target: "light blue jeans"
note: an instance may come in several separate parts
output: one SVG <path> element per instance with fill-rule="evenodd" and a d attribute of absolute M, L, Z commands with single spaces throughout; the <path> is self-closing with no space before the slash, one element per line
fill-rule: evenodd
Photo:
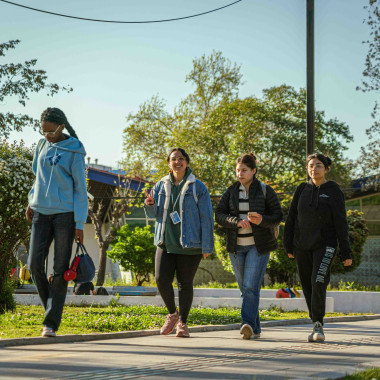
<path fill-rule="evenodd" d="M 242 324 L 249 324 L 252 328 L 254 333 L 257 334 L 261 332 L 259 313 L 259 309 L 260 291 L 270 254 L 269 253 L 259 255 L 255 245 L 249 246 L 237 246 L 237 253 L 230 253 L 230 258 L 238 285 L 242 296 L 242 309 L 241 307 Z"/>

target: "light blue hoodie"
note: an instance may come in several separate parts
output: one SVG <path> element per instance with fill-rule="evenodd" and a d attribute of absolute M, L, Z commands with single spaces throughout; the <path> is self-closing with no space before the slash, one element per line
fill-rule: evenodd
<path fill-rule="evenodd" d="M 66 139 L 57 143 L 50 143 L 44 138 L 39 141 L 34 155 L 32 168 L 36 176 L 35 182 L 28 196 L 30 208 L 42 214 L 49 215 L 68 212 L 74 212 L 74 219 L 76 223 L 76 229 L 83 229 L 87 218 L 88 210 L 88 203 L 85 172 L 85 165 L 84 158 L 86 153 L 82 144 L 78 139 L 71 137 L 65 135 Z"/>

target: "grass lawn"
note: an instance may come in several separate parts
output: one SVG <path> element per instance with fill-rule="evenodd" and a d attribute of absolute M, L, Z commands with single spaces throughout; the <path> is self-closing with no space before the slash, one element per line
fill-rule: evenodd
<path fill-rule="evenodd" d="M 347 375 L 336 380 L 372 380 L 372 379 L 376 380 L 380 379 L 380 368 L 371 368 L 373 369 L 362 370 L 364 371 L 357 372 L 351 375 Z"/>
<path fill-rule="evenodd" d="M 152 329 L 160 328 L 164 322 L 167 312 L 166 308 L 153 306 L 124 306 L 120 305 L 110 306 L 96 306 L 65 306 L 59 333 L 60 335 L 69 334 L 79 334 Z M 0 316 L 0 339 L 39 336 L 41 332 L 44 313 L 42 306 L 24 306 L 18 305 L 14 313 L 8 312 Z M 205 308 L 192 308 L 188 320 L 188 326 L 239 323 L 240 321 L 240 308 L 221 308 L 217 309 Z M 308 317 L 307 312 L 284 312 L 277 308 L 269 310 L 260 310 L 261 320 L 299 319 Z M 329 313 L 325 316 L 340 316 L 345 314 L 339 313 Z"/>

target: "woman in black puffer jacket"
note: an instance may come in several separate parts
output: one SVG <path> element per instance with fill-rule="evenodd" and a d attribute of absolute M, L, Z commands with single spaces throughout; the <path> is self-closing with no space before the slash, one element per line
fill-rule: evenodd
<path fill-rule="evenodd" d="M 276 193 L 271 187 L 260 182 L 256 177 L 256 157 L 251 154 L 246 154 L 236 159 L 236 173 L 238 181 L 228 188 L 222 196 L 216 208 L 215 215 L 217 223 L 226 228 L 227 236 L 227 248 L 239 287 L 242 294 L 242 322 L 240 331 L 244 339 L 250 339 L 252 335 L 257 339 L 261 332 L 258 306 L 259 308 L 260 289 L 269 259 L 269 252 L 277 248 L 276 230 L 282 219 L 282 212 L 279 200 Z"/>

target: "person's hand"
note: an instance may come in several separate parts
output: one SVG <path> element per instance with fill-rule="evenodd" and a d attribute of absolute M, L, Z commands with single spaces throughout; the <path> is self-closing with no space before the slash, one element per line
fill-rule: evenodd
<path fill-rule="evenodd" d="M 150 193 L 150 194 L 146 191 L 148 190 L 144 190 L 147 197 L 145 201 L 145 204 L 148 206 L 152 206 L 155 202 L 153 196 L 153 188 Z"/>
<path fill-rule="evenodd" d="M 347 266 L 351 266 L 352 264 L 352 259 L 347 259 L 343 261 L 343 265 L 346 267 Z"/>
<path fill-rule="evenodd" d="M 248 214 L 248 218 L 250 222 L 256 225 L 260 224 L 262 220 L 262 215 L 256 212 L 249 212 Z"/>
<path fill-rule="evenodd" d="M 210 254 L 211 253 L 203 253 L 203 259 L 206 259 Z"/>
<path fill-rule="evenodd" d="M 26 211 L 26 215 L 25 213 L 27 221 L 31 223 L 32 221 L 33 215 L 33 211 L 30 207 L 29 204 Z"/>
<path fill-rule="evenodd" d="M 250 226 L 250 224 L 248 220 L 240 220 L 237 225 L 240 228 L 249 228 Z"/>
<path fill-rule="evenodd" d="M 76 243 L 80 243 L 83 244 L 84 237 L 83 230 L 77 229 L 75 231 L 75 241 Z"/>
<path fill-rule="evenodd" d="M 288 257 L 292 259 L 294 259 L 294 255 L 291 253 L 287 253 Z"/>

